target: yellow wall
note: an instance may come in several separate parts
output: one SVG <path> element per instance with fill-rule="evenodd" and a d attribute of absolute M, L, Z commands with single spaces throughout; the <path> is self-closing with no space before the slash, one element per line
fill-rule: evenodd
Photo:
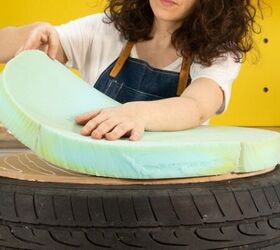
<path fill-rule="evenodd" d="M 267 1 L 273 9 L 264 8 L 265 20 L 261 22 L 262 28 L 262 34 L 256 37 L 256 41 L 260 52 L 260 60 L 258 64 L 253 64 L 248 61 L 242 66 L 241 73 L 233 87 L 232 97 L 230 105 L 228 110 L 225 114 L 212 120 L 214 124 L 223 124 L 255 126 L 267 126 L 280 125 L 280 79 L 279 75 L 280 49 L 280 3 L 275 0 Z M 268 88 L 268 92 L 264 92 L 264 88 Z M 268 43 L 263 42 L 267 37 Z"/>
<path fill-rule="evenodd" d="M 280 61 L 280 36 L 279 32 L 280 22 L 280 6 L 275 0 L 271 0 L 270 3 L 272 7 L 272 14 L 268 9 L 265 11 L 266 19 L 262 23 L 263 29 L 263 33 L 256 38 L 261 55 L 261 61 L 257 64 L 251 64 L 252 57 L 249 57 L 249 61 L 243 65 L 241 73 L 233 87 L 232 97 L 230 105 L 226 113 L 217 117 L 212 120 L 212 124 L 220 124 L 252 126 L 267 126 L 280 125 L 280 78 L 277 74 L 279 71 L 278 61 Z M 47 21 L 56 24 L 63 23 L 81 16 L 102 11 L 105 5 L 105 0 L 10 0 L 0 1 L 0 27 L 11 25 L 20 25 L 30 23 L 34 21 Z M 263 38 L 268 38 L 268 43 L 263 42 Z M 264 88 L 268 88 L 268 92 L 264 92 Z"/>

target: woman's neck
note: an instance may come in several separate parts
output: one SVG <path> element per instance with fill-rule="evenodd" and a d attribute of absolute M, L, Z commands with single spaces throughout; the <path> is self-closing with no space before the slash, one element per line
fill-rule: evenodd
<path fill-rule="evenodd" d="M 166 48 L 170 47 L 172 45 L 171 42 L 172 33 L 180 26 L 180 23 L 170 22 L 162 20 L 156 19 L 155 20 L 153 26 L 152 32 L 151 34 L 153 38 L 153 42 L 157 44 L 161 47 Z"/>
<path fill-rule="evenodd" d="M 163 68 L 172 63 L 178 59 L 178 55 L 177 51 L 172 44 L 171 38 L 173 33 L 181 24 L 168 22 L 166 21 L 158 20 L 154 22 L 154 23 L 151 35 L 153 37 L 151 40 L 141 41 L 136 44 L 136 51 L 138 55 L 139 59 L 141 59 L 147 62 L 152 66 L 158 68 Z"/>

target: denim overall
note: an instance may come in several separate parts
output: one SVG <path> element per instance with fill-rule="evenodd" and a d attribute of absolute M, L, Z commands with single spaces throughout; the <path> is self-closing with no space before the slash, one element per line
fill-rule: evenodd
<path fill-rule="evenodd" d="M 102 73 L 94 86 L 96 89 L 115 100 L 121 103 L 136 101 L 149 101 L 178 96 L 183 92 L 190 82 L 189 72 L 190 66 L 190 60 L 183 59 L 182 67 L 180 74 L 176 72 L 165 70 L 157 69 L 148 65 L 145 61 L 129 57 L 131 50 L 134 45 L 134 42 L 128 42 L 126 46 L 121 53 L 118 59 L 117 59 Z"/>

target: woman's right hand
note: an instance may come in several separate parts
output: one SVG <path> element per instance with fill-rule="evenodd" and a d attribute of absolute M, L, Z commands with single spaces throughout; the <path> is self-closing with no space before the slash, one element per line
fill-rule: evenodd
<path fill-rule="evenodd" d="M 39 49 L 45 52 L 50 58 L 55 59 L 57 58 L 58 54 L 58 52 L 64 52 L 61 46 L 58 34 L 55 29 L 52 25 L 48 23 L 40 22 L 41 23 L 36 23 L 32 24 L 32 28 L 23 44 L 20 48 L 16 53 L 16 55 L 25 50 Z"/>
<path fill-rule="evenodd" d="M 56 59 L 64 64 L 67 62 L 67 58 L 59 39 L 59 35 L 55 29 L 51 24 L 44 22 L 40 22 L 18 27 L 10 27 L 0 28 L 0 63 L 6 63 L 18 54 L 24 50 L 39 49 L 45 51 L 52 59 Z"/>

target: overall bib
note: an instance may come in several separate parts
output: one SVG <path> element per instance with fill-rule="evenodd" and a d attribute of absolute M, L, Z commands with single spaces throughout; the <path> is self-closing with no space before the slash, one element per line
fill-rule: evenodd
<path fill-rule="evenodd" d="M 189 75 L 191 60 L 183 58 L 180 74 L 176 72 L 158 69 L 150 66 L 149 64 L 142 60 L 129 57 L 131 51 L 134 44 L 134 42 L 128 42 L 118 58 L 101 74 L 94 86 L 96 89 L 115 100 L 121 103 L 136 101 L 146 101 L 157 100 L 181 95 L 184 90 L 191 82 Z"/>

